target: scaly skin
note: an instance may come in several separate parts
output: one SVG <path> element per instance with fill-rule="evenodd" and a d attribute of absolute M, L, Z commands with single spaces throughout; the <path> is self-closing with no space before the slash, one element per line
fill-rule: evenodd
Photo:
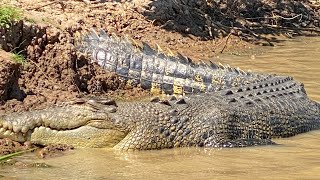
<path fill-rule="evenodd" d="M 267 74 L 261 74 L 241 71 L 239 68 L 233 68 L 229 66 L 219 65 L 211 62 L 210 64 L 201 63 L 195 64 L 188 58 L 181 55 L 177 56 L 167 56 L 150 48 L 150 46 L 144 43 L 142 48 L 137 48 L 127 39 L 114 36 L 109 36 L 106 32 L 102 31 L 98 35 L 94 30 L 86 35 L 80 37 L 78 48 L 80 52 L 91 55 L 92 59 L 109 72 L 114 72 L 120 76 L 125 81 L 129 84 L 135 86 L 139 85 L 145 89 L 149 89 L 153 92 L 159 93 L 163 92 L 167 94 L 186 94 L 204 92 L 212 92 L 232 87 L 244 85 L 265 80 L 272 77 Z"/>
<path fill-rule="evenodd" d="M 318 103 L 309 100 L 302 85 L 291 78 L 265 74 L 250 73 L 229 67 L 213 64 L 209 65 L 201 64 L 195 64 L 182 57 L 170 57 L 157 53 L 146 45 L 140 50 L 134 47 L 129 41 L 115 37 L 111 37 L 102 32 L 98 35 L 93 32 L 83 38 L 79 46 L 79 50 L 92 55 L 93 59 L 109 71 L 115 72 L 130 84 L 140 84 L 143 88 L 177 94 L 207 92 L 185 96 L 185 99 L 156 102 L 139 101 L 135 102 L 115 102 L 102 99 L 80 100 L 66 104 L 37 111 L 3 115 L 0 118 L 0 138 L 9 138 L 23 142 L 27 140 L 41 144 L 60 143 L 69 144 L 79 147 L 111 147 L 122 150 L 138 150 L 158 149 L 187 146 L 224 147 L 238 147 L 267 144 L 272 144 L 271 138 L 278 137 L 287 137 L 319 128 L 320 124 L 319 116 L 320 108 Z"/>
<path fill-rule="evenodd" d="M 65 143 L 77 146 L 96 147 L 110 147 L 121 150 L 147 150 L 189 146 L 208 147 L 238 147 L 268 144 L 272 144 L 271 139 L 277 137 L 288 137 L 312 130 L 320 128 L 320 105 L 308 98 L 302 85 L 288 77 L 275 76 L 271 80 L 259 82 L 244 86 L 231 88 L 213 93 L 201 93 L 197 95 L 190 95 L 179 100 L 171 99 L 167 101 L 155 101 L 119 102 L 107 101 L 102 99 L 74 102 L 61 106 L 38 111 L 26 112 L 18 115 L 14 114 L 2 115 L 0 122 L 0 137 L 7 137 L 21 141 L 30 140 L 39 144 L 60 143 Z M 25 138 L 19 138 L 24 134 Z"/>

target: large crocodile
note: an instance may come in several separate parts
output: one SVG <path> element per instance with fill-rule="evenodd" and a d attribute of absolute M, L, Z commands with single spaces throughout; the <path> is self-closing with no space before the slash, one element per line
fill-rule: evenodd
<path fill-rule="evenodd" d="M 76 146 L 97 147 L 107 146 L 122 150 L 138 149 L 143 150 L 189 146 L 210 147 L 238 147 L 267 144 L 272 144 L 272 138 L 279 137 L 289 137 L 301 133 L 320 128 L 320 105 L 308 98 L 302 84 L 295 81 L 290 77 L 274 76 L 271 80 L 263 81 L 239 87 L 230 88 L 212 93 L 201 93 L 197 95 L 189 95 L 177 100 L 173 98 L 166 101 L 160 101 L 156 99 L 152 101 L 118 102 L 102 99 L 78 100 L 64 105 L 37 111 L 3 115 L 0 119 L 0 137 L 6 137 L 20 141 L 30 140 L 35 143 L 45 144 L 52 143 L 63 143 L 72 144 Z"/>
<path fill-rule="evenodd" d="M 96 147 L 102 147 L 106 146 L 124 150 L 133 149 L 158 149 L 182 146 L 229 147 L 238 147 L 265 144 L 272 144 L 271 137 L 287 137 L 320 128 L 320 105 L 308 98 L 302 84 L 295 81 L 290 77 L 245 72 L 231 67 L 213 64 L 209 65 L 192 63 L 182 56 L 170 57 L 157 52 L 146 45 L 140 50 L 124 39 L 109 36 L 103 31 L 98 35 L 94 32 L 84 36 L 78 50 L 92 55 L 93 59 L 109 71 L 115 72 L 129 82 L 136 84 L 140 84 L 143 88 L 154 89 L 168 93 L 188 94 L 184 99 L 153 102 L 146 101 L 126 102 L 118 102 L 102 99 L 79 100 L 62 105 L 41 110 L 28 112 L 7 114 L 0 117 L 0 138 L 10 138 L 21 142 L 29 140 L 35 143 L 45 144 L 52 143 L 65 143 L 77 146 Z M 208 92 L 196 94 L 198 92 Z"/>

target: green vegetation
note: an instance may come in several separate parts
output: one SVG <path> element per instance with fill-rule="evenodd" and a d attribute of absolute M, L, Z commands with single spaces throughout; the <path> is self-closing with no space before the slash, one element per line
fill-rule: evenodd
<path fill-rule="evenodd" d="M 34 150 L 38 148 L 34 148 L 32 149 L 25 150 L 17 152 L 16 152 L 2 156 L 0 156 L 0 162 L 11 158 L 17 156 L 21 155 L 28 152 L 34 151 Z"/>
<path fill-rule="evenodd" d="M 17 152 L 9 154 L 2 156 L 0 156 L 0 161 L 3 161 L 11 158 L 19 155 L 23 154 L 23 152 Z"/>
<path fill-rule="evenodd" d="M 22 55 L 18 53 L 13 53 L 12 58 L 15 62 L 22 64 L 25 64 L 26 62 L 26 61 L 23 55 Z"/>
<path fill-rule="evenodd" d="M 19 9 L 15 7 L 3 5 L 0 5 L 0 27 L 4 27 L 9 28 L 12 22 L 12 21 L 16 20 L 20 20 L 22 17 L 22 11 Z"/>

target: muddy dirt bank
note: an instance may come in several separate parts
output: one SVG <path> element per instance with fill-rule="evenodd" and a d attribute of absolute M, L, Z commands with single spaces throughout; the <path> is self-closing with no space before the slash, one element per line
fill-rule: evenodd
<path fill-rule="evenodd" d="M 115 74 L 106 72 L 100 67 L 83 56 L 78 55 L 73 40 L 73 34 L 72 30 L 68 31 L 61 31 L 54 27 L 40 26 L 20 21 L 14 30 L 5 30 L 6 37 L 15 37 L 18 39 L 24 39 L 25 42 L 30 42 L 25 45 L 19 44 L 19 50 L 26 58 L 24 63 L 15 63 L 13 58 L 5 51 L 2 52 L 3 56 L 0 56 L 3 62 L 11 62 L 12 68 L 3 68 L 4 74 L 3 73 L 4 84 L 2 90 L 3 94 L 1 110 L 6 112 L 13 111 L 22 111 L 47 107 L 47 106 L 72 99 L 76 97 L 88 95 L 109 95 L 118 98 L 128 98 L 132 95 L 137 95 L 143 91 L 138 88 L 131 88 L 130 92 L 121 92 L 128 88 L 118 78 Z M 5 39 L 5 43 L 10 44 L 14 44 L 16 39 Z M 25 34 L 29 35 L 36 31 L 36 34 L 30 36 L 24 36 Z M 21 37 L 15 36 L 17 34 L 21 34 Z M 13 49 L 9 47 L 8 50 Z"/>

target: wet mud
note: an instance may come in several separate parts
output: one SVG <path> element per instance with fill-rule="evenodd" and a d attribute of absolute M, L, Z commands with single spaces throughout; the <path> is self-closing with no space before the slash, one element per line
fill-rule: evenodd
<path fill-rule="evenodd" d="M 0 139 L 0 156 L 3 155 L 5 155 L 20 151 L 23 151 L 32 148 L 32 146 L 30 142 L 21 143 L 10 140 L 11 139 L 3 138 L 5 139 Z"/>

